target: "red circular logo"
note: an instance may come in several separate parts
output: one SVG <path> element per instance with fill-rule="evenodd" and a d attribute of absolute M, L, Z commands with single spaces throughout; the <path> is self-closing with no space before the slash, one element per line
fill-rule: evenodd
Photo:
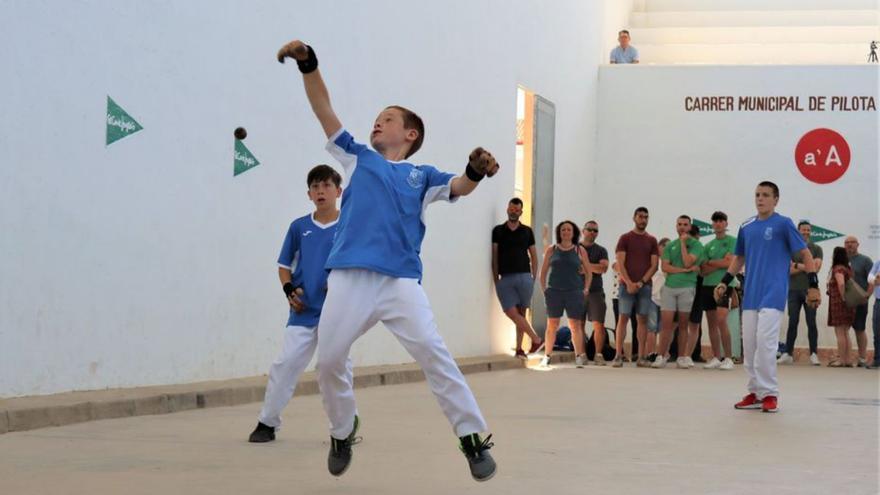
<path fill-rule="evenodd" d="M 822 184 L 832 183 L 842 177 L 849 167 L 851 155 L 848 144 L 842 135 L 831 129 L 820 128 L 807 132 L 799 141 L 795 150 L 795 161 L 800 172 L 805 178 L 815 183 Z"/>

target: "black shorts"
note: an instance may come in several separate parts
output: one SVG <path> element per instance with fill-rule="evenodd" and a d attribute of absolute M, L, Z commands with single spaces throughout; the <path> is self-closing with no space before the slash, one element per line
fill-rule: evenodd
<path fill-rule="evenodd" d="M 549 288 L 544 292 L 547 315 L 550 318 L 561 318 L 563 313 L 567 315 L 569 319 L 577 319 L 582 317 L 585 312 L 583 291 L 578 289 L 570 290 L 564 290 Z"/>
<path fill-rule="evenodd" d="M 855 307 L 855 316 L 854 321 L 852 327 L 855 331 L 865 331 L 868 311 L 868 303 Z"/>
<path fill-rule="evenodd" d="M 586 299 L 586 312 L 582 321 L 600 322 L 604 324 L 607 310 L 607 304 L 604 292 L 596 292 L 594 293 L 589 293 Z"/>
<path fill-rule="evenodd" d="M 713 311 L 720 307 L 726 309 L 730 307 L 730 299 L 733 288 L 728 288 L 720 304 L 716 302 L 714 295 L 714 287 L 706 286 L 701 286 L 699 297 L 702 303 L 702 307 L 704 311 Z"/>
<path fill-rule="evenodd" d="M 698 324 L 702 322 L 703 306 L 702 302 L 702 298 L 695 295 L 689 317 L 689 322 L 691 323 Z"/>

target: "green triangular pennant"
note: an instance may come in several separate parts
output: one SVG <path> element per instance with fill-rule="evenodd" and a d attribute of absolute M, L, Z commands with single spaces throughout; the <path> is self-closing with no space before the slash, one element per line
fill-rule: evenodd
<path fill-rule="evenodd" d="M 108 96 L 107 101 L 106 126 L 106 145 L 108 145 L 143 129 L 144 128 Z"/>
<path fill-rule="evenodd" d="M 836 232 L 830 230 L 816 225 L 812 225 L 811 237 L 811 241 L 814 243 L 825 241 L 841 237 L 843 237 L 843 234 Z"/>
<path fill-rule="evenodd" d="M 701 238 L 702 236 L 714 235 L 714 231 L 711 224 L 694 218 L 691 223 L 699 228 Z"/>
<path fill-rule="evenodd" d="M 235 140 L 234 165 L 234 177 L 246 171 L 259 165 L 259 162 L 243 143 L 241 140 Z"/>

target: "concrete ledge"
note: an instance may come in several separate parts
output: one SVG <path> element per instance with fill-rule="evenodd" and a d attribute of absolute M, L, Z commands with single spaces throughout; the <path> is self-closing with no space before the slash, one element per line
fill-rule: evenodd
<path fill-rule="evenodd" d="M 0 434 L 91 421 L 144 415 L 165 414 L 201 408 L 231 406 L 262 401 L 265 394 L 267 376 L 261 376 L 231 380 L 203 382 L 189 384 L 80 392 L 0 400 Z M 425 377 L 417 363 L 406 364 L 363 367 L 354 369 L 354 387 L 359 388 L 425 381 Z M 466 374 L 523 368 L 527 362 L 506 355 L 457 359 L 461 372 Z M 308 372 L 301 376 L 294 395 L 311 395 L 319 393 L 316 373 Z M 570 353 L 554 353 L 554 359 L 563 362 L 574 360 Z M 535 364 L 539 361 L 534 358 L 530 364 Z"/>

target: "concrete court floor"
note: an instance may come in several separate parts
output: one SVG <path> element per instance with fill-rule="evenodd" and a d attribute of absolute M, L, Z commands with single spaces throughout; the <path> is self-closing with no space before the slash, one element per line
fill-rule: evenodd
<path fill-rule="evenodd" d="M 364 442 L 355 447 L 352 468 L 339 480 L 326 473 L 327 424 L 317 395 L 295 398 L 284 414 L 285 425 L 274 444 L 250 445 L 245 440 L 255 423 L 259 404 L 188 411 L 175 414 L 116 419 L 0 435 L 0 495 L 72 494 L 382 494 L 569 494 L 592 493 L 633 494 L 878 494 L 878 416 L 880 412 L 880 373 L 873 370 L 797 366 L 781 367 L 781 412 L 735 411 L 731 405 L 743 395 L 745 372 L 739 365 L 735 371 L 620 369 L 561 365 L 550 371 L 519 370 L 474 374 L 467 377 L 492 428 L 499 473 L 483 485 L 472 481 L 449 428 L 425 382 L 357 390 Z"/>

